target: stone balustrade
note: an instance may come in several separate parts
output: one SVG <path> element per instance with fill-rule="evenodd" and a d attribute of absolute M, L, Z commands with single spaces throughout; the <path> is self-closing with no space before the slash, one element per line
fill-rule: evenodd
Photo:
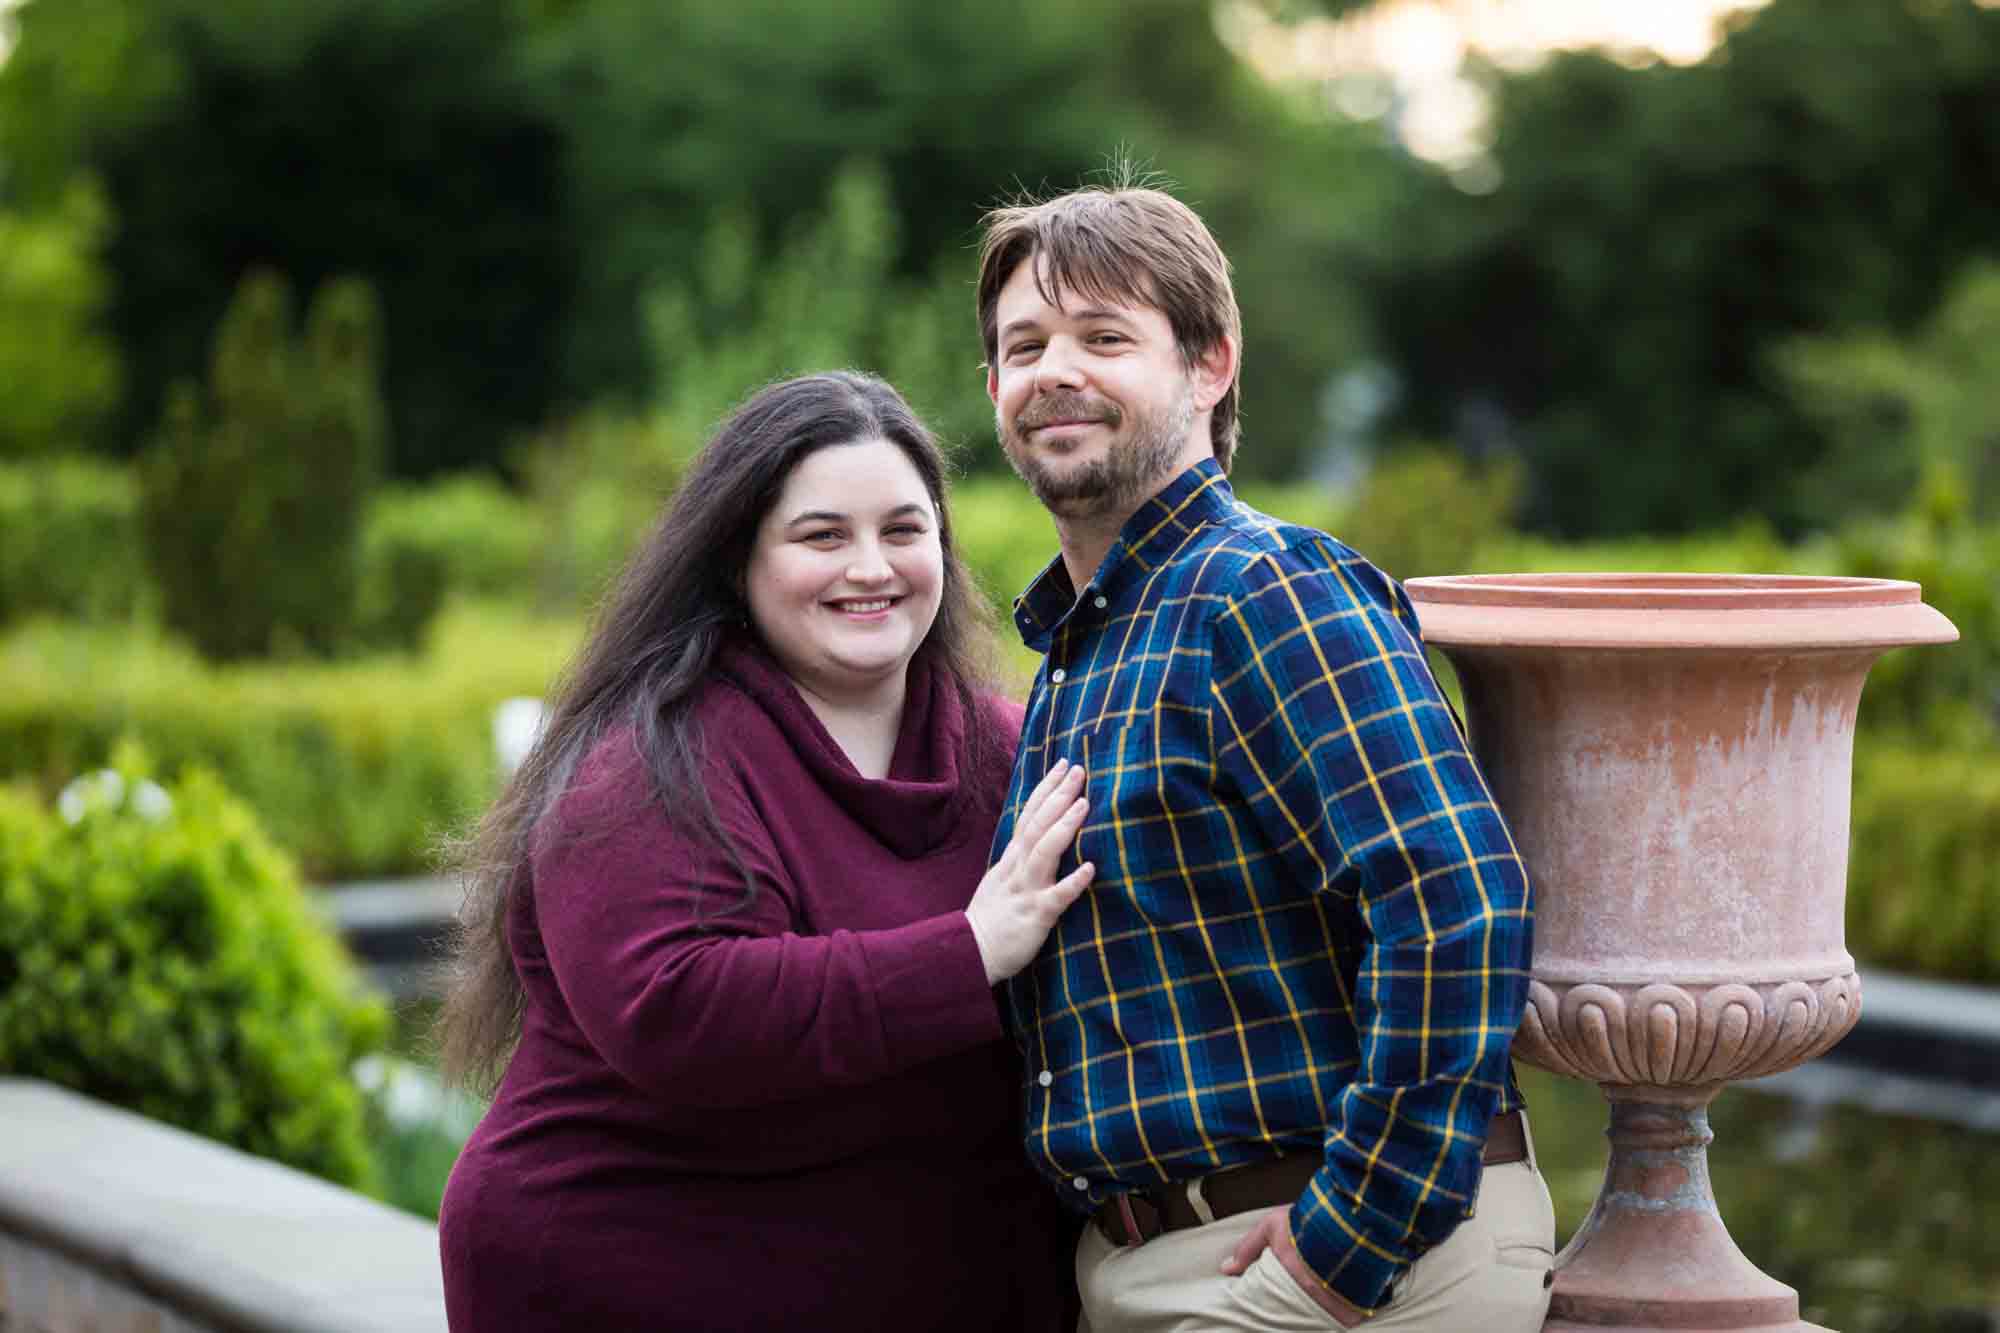
<path fill-rule="evenodd" d="M 38 1081 L 0 1077 L 0 1333 L 418 1333 L 441 1333 L 446 1328 L 435 1228 L 431 1223 L 293 1170 Z"/>

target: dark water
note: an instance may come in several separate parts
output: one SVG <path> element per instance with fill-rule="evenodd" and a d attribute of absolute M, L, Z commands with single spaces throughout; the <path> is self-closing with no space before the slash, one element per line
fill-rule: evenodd
<path fill-rule="evenodd" d="M 1840 1106 L 1816 1110 L 1790 1099 L 1735 1088 L 1725 1091 L 1711 1107 L 1710 1171 L 1723 1218 L 1741 1250 L 1765 1272 L 1799 1290 L 1803 1318 L 1845 1333 L 2000 1333 L 2000 1135 Z M 1567 1238 L 1586 1216 L 1599 1185 L 1606 1154 L 1606 1106 L 1596 1087 L 1522 1068 L 1540 1160 L 1555 1199 L 1559 1241 Z"/>

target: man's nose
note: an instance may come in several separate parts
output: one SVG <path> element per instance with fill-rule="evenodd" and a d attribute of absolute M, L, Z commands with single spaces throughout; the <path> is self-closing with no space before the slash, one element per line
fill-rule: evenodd
<path fill-rule="evenodd" d="M 1051 338 L 1036 363 L 1036 389 L 1041 390 L 1055 389 L 1072 390 L 1081 387 L 1083 381 L 1080 349 L 1073 340 L 1066 338 Z"/>

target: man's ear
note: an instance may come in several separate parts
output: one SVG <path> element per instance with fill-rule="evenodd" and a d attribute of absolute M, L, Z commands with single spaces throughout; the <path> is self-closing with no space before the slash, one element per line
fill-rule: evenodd
<path fill-rule="evenodd" d="M 989 363 L 986 367 L 986 390 L 990 400 L 997 406 L 998 387 L 997 368 Z"/>
<path fill-rule="evenodd" d="M 1225 334 L 1219 338 L 1197 357 L 1191 372 L 1195 392 L 1194 399 L 1197 410 L 1211 410 L 1228 391 L 1235 381 L 1239 366 L 1239 349 L 1235 339 Z"/>

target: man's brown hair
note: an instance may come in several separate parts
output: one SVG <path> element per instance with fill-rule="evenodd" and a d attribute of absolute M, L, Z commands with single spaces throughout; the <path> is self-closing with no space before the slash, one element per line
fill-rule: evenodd
<path fill-rule="evenodd" d="M 1230 277 L 1229 261 L 1195 211 L 1160 189 L 1118 182 L 1103 186 L 1088 186 L 1039 202 L 1030 201 L 994 209 L 984 217 L 976 307 L 988 366 L 997 365 L 997 302 L 1001 290 L 1021 262 L 1037 263 L 1032 272 L 1042 298 L 1056 305 L 1056 291 L 1088 299 L 1157 308 L 1166 316 L 1185 364 L 1191 368 L 1225 335 L 1234 341 L 1241 356 L 1241 320 Z M 1211 413 L 1211 437 L 1215 457 L 1226 472 L 1239 439 L 1238 382 L 1234 379 Z"/>

